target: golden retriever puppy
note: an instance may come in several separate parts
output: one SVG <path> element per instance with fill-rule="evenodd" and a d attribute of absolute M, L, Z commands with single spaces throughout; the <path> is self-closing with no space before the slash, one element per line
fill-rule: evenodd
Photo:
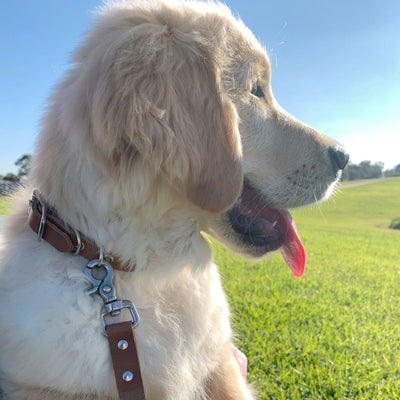
<path fill-rule="evenodd" d="M 30 177 L 31 188 L 19 194 L 24 203 L 3 223 L 1 240 L 0 329 L 0 385 L 5 399 L 117 399 L 118 395 L 107 340 L 102 331 L 100 316 L 104 304 L 99 295 L 88 295 L 91 284 L 84 272 L 87 262 L 77 236 L 87 237 L 92 245 L 119 262 L 123 267 L 114 270 L 114 286 L 119 298 L 128 299 L 135 305 L 141 321 L 135 332 L 146 400 L 249 400 L 255 397 L 242 375 L 231 348 L 232 337 L 228 306 L 204 231 L 243 256 L 260 257 L 278 248 L 296 277 L 304 272 L 305 252 L 288 209 L 329 197 L 349 157 L 335 142 L 298 121 L 280 108 L 273 96 L 270 85 L 270 65 L 265 51 L 242 22 L 234 18 L 224 5 L 212 3 L 153 0 L 149 1 L 113 2 L 103 8 L 83 43 L 75 52 L 70 70 L 54 92 L 44 118 Z M 59 251 L 46 240 L 40 241 L 28 224 L 27 207 L 33 189 L 39 190 L 43 208 L 76 232 L 76 248 L 69 253 Z"/>

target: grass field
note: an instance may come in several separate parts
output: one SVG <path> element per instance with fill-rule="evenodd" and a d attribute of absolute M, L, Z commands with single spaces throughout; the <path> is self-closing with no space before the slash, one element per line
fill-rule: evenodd
<path fill-rule="evenodd" d="M 249 380 L 255 383 L 261 399 L 353 399 L 390 400 L 400 399 L 400 232 L 387 229 L 392 219 L 400 216 L 400 178 L 390 178 L 369 185 L 345 188 L 331 200 L 318 206 L 296 210 L 293 214 L 307 252 L 307 264 L 305 274 L 300 278 L 294 278 L 278 253 L 264 261 L 256 263 L 247 262 L 224 249 L 221 245 L 214 243 L 216 263 L 220 265 L 224 283 L 232 309 L 235 330 L 238 335 L 237 344 L 249 358 Z M 0 198 L 0 215 L 8 212 L 9 206 L 6 200 Z"/>
<path fill-rule="evenodd" d="M 0 216 L 5 215 L 9 213 L 11 209 L 10 198 L 2 196 L 0 196 Z"/>
<path fill-rule="evenodd" d="M 233 255 L 215 242 L 216 262 L 220 265 L 233 313 L 234 324 L 238 335 L 238 345 L 249 357 L 249 380 L 257 385 L 260 399 L 400 399 L 400 231 L 386 229 L 392 219 L 400 216 L 400 178 L 394 178 L 369 185 L 345 188 L 333 199 L 318 206 L 296 210 L 293 214 L 307 252 L 306 273 L 300 278 L 294 278 L 278 253 L 259 263 L 249 263 Z"/>

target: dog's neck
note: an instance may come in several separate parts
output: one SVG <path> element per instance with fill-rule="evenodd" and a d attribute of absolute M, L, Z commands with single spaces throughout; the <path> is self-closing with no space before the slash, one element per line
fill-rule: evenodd
<path fill-rule="evenodd" d="M 47 204 L 55 209 L 63 221 L 89 238 L 98 246 L 103 248 L 106 254 L 116 255 L 123 264 L 135 265 L 135 271 L 150 271 L 160 277 L 164 274 L 172 275 L 183 268 L 200 269 L 209 264 L 212 258 L 210 247 L 200 232 L 198 223 L 191 208 L 184 207 L 175 201 L 160 182 L 146 183 L 146 189 L 127 181 L 123 191 L 106 182 L 100 186 L 94 184 L 93 180 L 84 185 L 78 179 L 69 181 L 63 173 L 66 169 L 54 169 L 52 174 L 41 174 L 39 177 L 34 167 L 32 177 L 33 183 L 40 191 Z M 91 166 L 85 166 L 83 171 L 79 169 L 79 162 L 74 162 L 75 176 L 80 177 L 86 173 L 91 176 L 100 175 L 102 171 L 88 170 Z M 128 193 L 124 199 L 116 193 Z M 69 172 L 72 167 L 68 165 Z M 132 184 L 131 190 L 127 189 Z"/>

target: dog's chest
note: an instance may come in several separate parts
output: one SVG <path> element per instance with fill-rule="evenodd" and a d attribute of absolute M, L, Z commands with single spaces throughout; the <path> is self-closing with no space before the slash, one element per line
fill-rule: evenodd
<path fill-rule="evenodd" d="M 92 393 L 97 392 L 111 396 L 115 396 L 115 386 L 107 340 L 102 333 L 100 318 L 102 303 L 98 296 L 89 296 L 86 291 L 90 286 L 81 269 L 72 263 L 56 272 L 48 266 L 38 265 L 30 280 L 25 277 L 23 281 L 13 280 L 13 286 L 1 300 L 3 306 L 0 312 L 0 323 L 6 327 L 1 333 L 1 351 L 6 360 L 3 370 L 8 379 L 27 385 L 49 387 L 64 392 Z M 167 286 L 160 290 L 142 281 L 138 283 L 126 282 L 117 276 L 116 286 L 120 296 L 134 302 L 140 314 L 141 322 L 136 331 L 137 344 L 144 382 L 150 399 L 160 397 L 179 399 L 197 398 L 196 392 L 218 361 L 219 350 L 230 335 L 227 306 L 216 267 L 211 265 L 208 270 L 195 278 L 188 272 L 183 272 L 173 285 Z M 53 261 L 57 263 L 62 260 L 57 256 Z"/>

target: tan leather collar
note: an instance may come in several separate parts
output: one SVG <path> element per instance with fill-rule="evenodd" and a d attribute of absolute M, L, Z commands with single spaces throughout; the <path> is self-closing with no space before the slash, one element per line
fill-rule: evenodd
<path fill-rule="evenodd" d="M 39 193 L 35 191 L 31 201 L 29 202 L 30 210 L 28 223 L 32 230 L 39 235 L 39 240 L 43 239 L 59 251 L 62 252 L 73 253 L 81 256 L 89 260 L 99 259 L 100 255 L 99 247 L 83 235 L 71 228 L 58 217 L 55 210 L 47 207 L 40 197 Z M 114 269 L 125 271 L 133 271 L 134 268 L 130 267 L 126 264 L 122 264 L 117 258 L 113 257 L 112 265 Z"/>

